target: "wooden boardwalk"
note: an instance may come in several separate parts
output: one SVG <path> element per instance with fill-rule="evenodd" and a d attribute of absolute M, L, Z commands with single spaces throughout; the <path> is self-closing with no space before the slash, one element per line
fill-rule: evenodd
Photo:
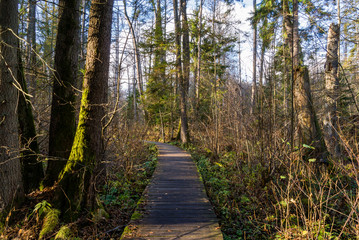
<path fill-rule="evenodd" d="M 200 180 L 196 167 L 189 154 L 177 147 L 161 143 L 156 143 L 159 150 L 159 161 L 152 180 L 145 192 L 145 202 L 142 219 L 131 222 L 129 228 L 133 230 L 122 236 L 122 239 L 181 239 L 185 240 L 189 239 L 218 240 L 223 239 L 216 216 L 206 195 L 203 184 Z"/>

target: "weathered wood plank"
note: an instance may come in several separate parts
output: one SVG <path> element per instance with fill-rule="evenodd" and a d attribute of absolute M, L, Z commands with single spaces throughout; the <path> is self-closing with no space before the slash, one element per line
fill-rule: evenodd
<path fill-rule="evenodd" d="M 152 180 L 145 193 L 145 203 L 142 210 L 143 214 L 142 219 L 130 222 L 130 228 L 132 230 L 123 235 L 121 239 L 157 239 L 177 239 L 190 240 L 194 239 L 219 240 L 223 239 L 216 216 L 205 193 L 204 187 L 201 181 L 195 165 L 188 153 L 176 147 L 166 144 L 156 143 L 159 149 L 159 161 Z"/>

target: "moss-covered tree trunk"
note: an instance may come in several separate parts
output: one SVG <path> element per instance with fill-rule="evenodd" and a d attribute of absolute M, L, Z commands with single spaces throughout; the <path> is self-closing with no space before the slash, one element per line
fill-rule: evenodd
<path fill-rule="evenodd" d="M 70 154 L 71 149 L 76 129 L 75 112 L 75 88 L 78 83 L 78 71 L 79 39 L 80 0 L 59 0 L 59 19 L 56 43 L 54 67 L 55 71 L 53 83 L 53 88 L 50 125 L 49 138 L 49 157 L 48 166 L 44 183 L 45 185 L 50 186 L 57 180 L 60 173 L 63 169 Z"/>
<path fill-rule="evenodd" d="M 110 53 L 111 27 L 113 0 L 93 0 L 91 4 L 86 63 L 86 71 L 83 84 L 81 106 L 78 125 L 70 156 L 64 169 L 60 176 L 58 196 L 61 204 L 60 209 L 74 213 L 80 210 L 85 206 L 91 209 L 94 205 L 94 170 L 100 163 L 103 158 L 104 151 L 103 144 L 103 134 L 102 121 L 105 115 L 105 106 L 107 102 L 108 81 L 108 77 Z M 71 214 L 65 215 L 71 216 Z"/>
<path fill-rule="evenodd" d="M 190 64 L 190 57 L 189 34 L 189 29 L 186 10 L 187 10 L 187 0 L 181 0 L 181 5 L 182 25 L 182 29 L 183 39 L 182 43 L 183 53 L 183 70 L 182 68 L 183 73 L 180 79 L 180 105 L 181 127 L 181 139 L 182 143 L 187 143 L 190 141 L 189 136 L 188 124 L 187 111 L 187 105 L 189 86 Z"/>
<path fill-rule="evenodd" d="M 0 0 L 0 187 L 0 214 L 11 205 L 14 197 L 23 195 L 23 187 L 21 177 L 21 169 L 19 155 L 19 143 L 17 111 L 16 110 L 18 98 L 18 92 L 15 86 L 19 87 L 15 81 L 17 78 L 17 52 L 18 40 L 16 36 L 18 25 L 17 15 L 18 13 L 18 0 Z"/>
<path fill-rule="evenodd" d="M 19 93 L 18 107 L 17 108 L 19 128 L 20 142 L 21 166 L 22 177 L 24 188 L 24 192 L 28 193 L 38 188 L 40 183 L 44 176 L 43 166 L 41 161 L 38 155 L 39 149 L 33 115 L 29 96 L 25 94 L 28 94 L 27 87 L 25 77 L 24 75 L 20 49 L 18 49 L 18 69 L 17 73 L 18 77 L 18 81 L 21 86 L 22 92 Z"/>

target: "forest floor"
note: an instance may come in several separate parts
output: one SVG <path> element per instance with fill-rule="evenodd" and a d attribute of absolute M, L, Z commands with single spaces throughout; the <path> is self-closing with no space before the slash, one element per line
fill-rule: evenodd
<path fill-rule="evenodd" d="M 9 214 L 4 225 L 0 225 L 0 239 L 26 239 L 30 240 L 35 239 L 111 239 L 109 238 L 119 239 L 124 229 L 130 220 L 132 215 L 135 210 L 144 190 L 148 184 L 156 167 L 157 161 L 157 149 L 154 144 L 145 144 L 138 142 L 131 144 L 131 153 L 121 154 L 122 159 L 115 159 L 109 168 L 105 186 L 102 185 L 97 199 L 102 207 L 93 212 L 85 211 L 81 214 L 79 218 L 69 223 L 62 222 L 60 212 L 56 210 L 52 201 L 54 192 L 54 188 L 46 188 L 27 195 L 22 205 L 18 208 L 14 208 Z M 122 151 L 122 147 L 118 147 L 117 151 Z"/>

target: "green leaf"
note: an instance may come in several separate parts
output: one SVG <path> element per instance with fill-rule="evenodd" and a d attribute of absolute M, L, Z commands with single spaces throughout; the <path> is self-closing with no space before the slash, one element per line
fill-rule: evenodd
<path fill-rule="evenodd" d="M 312 158 L 307 161 L 311 162 L 316 162 L 316 159 L 314 158 Z"/>
<path fill-rule="evenodd" d="M 303 147 L 311 149 L 315 149 L 315 148 L 309 145 L 305 144 L 303 144 Z"/>
<path fill-rule="evenodd" d="M 284 176 L 280 176 L 281 179 L 286 179 L 286 177 Z"/>
<path fill-rule="evenodd" d="M 223 166 L 221 163 L 217 162 L 214 163 L 220 167 L 224 167 Z"/>

